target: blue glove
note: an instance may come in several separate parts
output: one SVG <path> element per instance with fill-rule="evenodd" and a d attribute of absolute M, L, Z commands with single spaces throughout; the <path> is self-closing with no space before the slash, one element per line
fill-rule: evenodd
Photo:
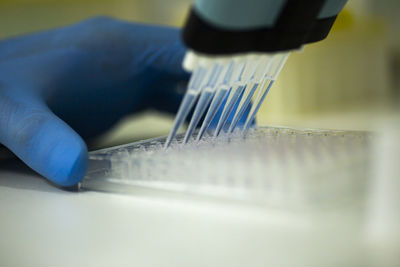
<path fill-rule="evenodd" d="M 6 146 L 35 171 L 59 185 L 70 186 L 80 181 L 86 172 L 88 159 L 87 148 L 84 141 L 103 133 L 127 114 L 149 108 L 170 112 L 176 112 L 182 97 L 175 89 L 179 83 L 186 82 L 189 76 L 182 70 L 181 65 L 185 50 L 180 41 L 178 29 L 127 23 L 107 18 L 94 18 L 72 26 L 0 42 L 0 142 Z"/>

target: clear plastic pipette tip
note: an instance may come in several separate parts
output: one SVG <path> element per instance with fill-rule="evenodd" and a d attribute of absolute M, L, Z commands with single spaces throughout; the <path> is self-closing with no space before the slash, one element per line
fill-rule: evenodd
<path fill-rule="evenodd" d="M 271 64 L 269 58 L 266 57 L 256 58 L 252 60 L 252 65 L 249 69 L 247 75 L 252 75 L 245 80 L 247 85 L 243 92 L 243 96 L 238 101 L 238 106 L 233 114 L 233 118 L 228 130 L 228 133 L 232 133 L 238 124 L 238 123 L 244 114 L 247 108 L 250 104 L 252 99 L 260 84 L 260 79 L 259 75 L 261 74 L 261 78 L 265 76 L 269 69 Z M 260 68 L 261 70 L 260 74 L 257 73 L 257 68 Z M 267 62 L 266 66 L 263 65 Z"/>
<path fill-rule="evenodd" d="M 225 125 L 230 115 L 236 104 L 240 99 L 245 88 L 245 85 L 238 85 L 231 89 L 230 94 L 228 97 L 227 103 L 225 105 L 223 111 L 216 128 L 214 134 L 215 137 L 218 136 Z"/>
<path fill-rule="evenodd" d="M 217 126 L 214 132 L 214 137 L 218 136 L 220 132 L 223 128 L 227 120 L 235 105 L 238 100 L 240 101 L 240 98 L 246 85 L 241 82 L 242 78 L 242 76 L 246 67 L 246 63 L 244 63 L 242 67 L 238 76 L 237 80 L 230 90 L 230 91 L 221 116 L 219 119 Z"/>
<path fill-rule="evenodd" d="M 264 86 L 261 87 L 253 104 L 252 108 L 250 112 L 243 128 L 243 135 L 247 135 L 246 134 L 253 122 L 258 111 L 266 97 L 275 80 L 279 74 L 289 55 L 289 53 L 285 53 L 287 54 L 276 55 L 275 58 L 275 65 L 273 69 L 271 74 L 267 76 L 264 80 Z"/>
<path fill-rule="evenodd" d="M 252 109 L 251 109 L 248 117 L 245 122 L 243 129 L 243 132 L 245 135 L 252 124 L 252 123 L 258 111 L 266 97 L 274 81 L 273 80 L 269 80 L 264 86 L 264 88 L 260 88 L 259 94 L 254 103 L 253 104 Z"/>
<path fill-rule="evenodd" d="M 217 85 L 217 89 L 214 95 L 209 108 L 207 112 L 200 130 L 196 139 L 198 141 L 201 139 L 205 132 L 207 130 L 218 111 L 230 89 L 228 85 L 232 77 L 233 68 L 235 63 L 231 60 L 227 68 L 226 72 L 222 81 L 222 85 Z"/>
<path fill-rule="evenodd" d="M 254 94 L 259 85 L 258 83 L 254 83 L 249 90 L 249 94 L 243 99 L 242 98 L 243 104 L 238 106 L 237 111 L 234 116 L 230 125 L 229 130 L 228 128 L 228 133 L 232 133 L 238 124 L 238 123 L 242 117 L 245 111 L 249 105 Z"/>
<path fill-rule="evenodd" d="M 175 137 L 177 132 L 184 122 L 187 116 L 194 104 L 197 98 L 198 94 L 196 90 L 192 90 L 192 88 L 197 89 L 195 88 L 199 87 L 205 75 L 205 70 L 200 66 L 193 74 L 189 83 L 188 89 L 185 94 L 176 116 L 173 125 L 172 129 L 169 134 L 166 140 L 164 147 L 165 149 L 169 147 L 172 141 Z"/>
<path fill-rule="evenodd" d="M 223 67 L 218 64 L 215 64 L 210 78 L 209 81 L 204 90 L 202 90 L 201 95 L 197 104 L 189 125 L 184 138 L 183 143 L 186 144 L 192 135 L 192 134 L 194 130 L 207 108 L 214 94 L 213 86 L 214 88 L 215 86 L 216 81 L 221 73 Z"/>
<path fill-rule="evenodd" d="M 196 139 L 198 141 L 202 138 L 205 132 L 209 127 L 212 121 L 215 117 L 225 98 L 229 92 L 229 88 L 226 86 L 221 86 L 223 87 L 219 88 L 215 94 L 213 99 L 208 110 L 205 118 Z"/>

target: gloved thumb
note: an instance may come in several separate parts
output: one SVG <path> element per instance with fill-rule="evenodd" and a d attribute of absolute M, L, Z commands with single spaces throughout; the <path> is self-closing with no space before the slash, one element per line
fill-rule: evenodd
<path fill-rule="evenodd" d="M 81 180 L 85 174 L 87 167 L 88 156 L 87 155 L 87 148 L 81 137 L 66 124 L 49 110 L 46 105 L 39 100 L 34 96 L 26 95 L 26 91 L 14 90 L 6 90 L 0 83 L 0 142 L 12 151 L 31 168 L 48 179 L 62 186 L 72 186 Z"/>

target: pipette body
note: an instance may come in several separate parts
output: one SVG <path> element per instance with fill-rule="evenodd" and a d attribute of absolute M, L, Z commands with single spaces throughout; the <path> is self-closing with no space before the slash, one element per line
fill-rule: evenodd
<path fill-rule="evenodd" d="M 177 131 L 187 119 L 188 114 L 194 106 L 194 111 L 187 131 L 183 143 L 188 142 L 195 132 L 196 127 L 201 127 L 195 139 L 200 140 L 205 133 L 209 132 L 216 137 L 223 131 L 231 133 L 240 125 L 244 135 L 253 123 L 256 115 L 263 102 L 285 63 L 291 51 L 299 50 L 306 44 L 323 40 L 328 34 L 338 14 L 343 8 L 348 0 L 311 0 L 307 1 L 297 0 L 196 0 L 189 13 L 182 35 L 183 40 L 188 49 L 183 64 L 184 69 L 193 73 L 186 94 L 178 111 L 173 127 L 165 144 L 166 149 L 175 137 Z M 209 129 L 210 125 L 214 125 L 213 121 L 217 121 L 215 129 Z"/>

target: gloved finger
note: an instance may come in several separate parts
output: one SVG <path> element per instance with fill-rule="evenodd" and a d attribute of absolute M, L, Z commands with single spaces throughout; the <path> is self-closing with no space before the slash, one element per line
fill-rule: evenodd
<path fill-rule="evenodd" d="M 37 172 L 52 181 L 62 186 L 70 186 L 75 184 L 81 180 L 85 174 L 87 167 L 88 158 L 86 145 L 79 136 L 65 123 L 53 114 L 46 106 L 31 95 L 21 94 L 19 90 L 6 90 L 0 83 L 0 142 L 6 146 L 30 167 Z"/>

